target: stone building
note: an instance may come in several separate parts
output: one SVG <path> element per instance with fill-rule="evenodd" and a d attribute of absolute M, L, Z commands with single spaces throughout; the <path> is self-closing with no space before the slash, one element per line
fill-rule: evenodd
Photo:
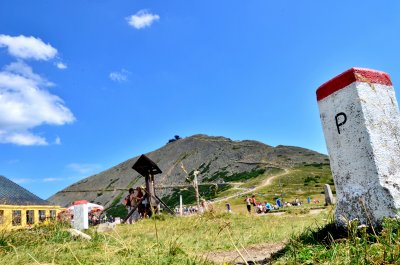
<path fill-rule="evenodd" d="M 0 176 L 0 230 L 5 229 L 12 229 L 30 227 L 35 225 L 48 223 L 57 218 L 57 215 L 61 210 L 60 206 L 54 205 L 47 201 L 42 199 L 15 183 L 3 176 Z"/>

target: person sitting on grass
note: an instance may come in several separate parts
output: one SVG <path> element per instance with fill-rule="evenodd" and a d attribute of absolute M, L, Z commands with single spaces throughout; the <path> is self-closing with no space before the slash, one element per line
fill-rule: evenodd
<path fill-rule="evenodd" d="M 281 202 L 281 199 L 279 198 L 276 199 L 276 204 L 279 208 L 284 206 L 282 204 Z"/>
<path fill-rule="evenodd" d="M 266 211 L 264 212 L 268 213 L 270 211 L 274 209 L 273 207 L 269 202 L 265 201 L 265 205 Z"/>
<path fill-rule="evenodd" d="M 263 212 L 263 207 L 262 203 L 257 203 L 256 208 L 255 206 L 256 213 L 260 214 L 261 213 Z"/>

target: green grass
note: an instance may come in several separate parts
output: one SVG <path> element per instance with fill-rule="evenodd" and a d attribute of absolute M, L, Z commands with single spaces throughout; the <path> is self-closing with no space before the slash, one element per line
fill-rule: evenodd
<path fill-rule="evenodd" d="M 297 236 L 293 236 L 289 242 L 283 250 L 275 255 L 275 260 L 274 264 L 400 264 L 400 220 L 396 219 L 385 219 L 381 230 L 375 231 L 366 227 L 359 227 L 358 221 L 349 222 L 347 230 L 340 230 L 335 227 L 333 221 L 324 226 L 316 228 L 308 228 L 301 234 Z"/>
<path fill-rule="evenodd" d="M 234 214 L 225 213 L 225 202 L 212 204 L 214 211 L 200 216 L 178 217 L 163 215 L 141 221 L 132 225 L 121 225 L 113 232 L 98 235 L 93 228 L 86 231 L 93 239 L 89 241 L 72 238 L 66 231 L 67 227 L 60 224 L 54 224 L 24 230 L 10 231 L 0 231 L 0 264 L 137 264 L 215 264 L 206 257 L 208 253 L 218 251 L 231 251 L 241 244 L 246 248 L 267 243 L 286 243 L 285 247 L 271 258 L 272 264 L 400 264 L 400 220 L 387 219 L 383 222 L 382 229 L 374 231 L 359 227 L 356 221 L 348 223 L 349 230 L 340 230 L 335 227 L 331 208 L 328 214 L 325 209 L 319 213 L 311 212 L 312 208 L 323 206 L 323 184 L 333 182 L 329 166 L 324 164 L 312 164 L 294 168 L 285 173 L 279 169 L 267 170 L 261 175 L 249 178 L 240 178 L 246 182 L 236 189 L 226 185 L 216 191 L 209 187 L 201 186 L 202 196 L 207 198 L 230 195 L 258 185 L 268 178 L 278 174 L 283 175 L 274 179 L 271 185 L 256 188 L 254 192 L 259 201 L 267 200 L 272 201 L 283 193 L 283 199 L 289 201 L 298 198 L 305 201 L 307 196 L 320 199 L 321 204 L 305 204 L 299 207 L 285 207 L 283 215 L 269 214 L 259 215 L 247 214 L 243 195 L 229 200 Z M 186 204 L 194 203 L 194 193 L 192 188 L 187 190 L 175 190 L 170 197 L 170 205 L 176 205 L 180 193 L 184 194 Z M 112 203 L 112 210 L 123 210 L 119 204 L 122 192 Z"/>
<path fill-rule="evenodd" d="M 188 188 L 182 189 L 174 188 L 171 194 L 162 198 L 163 201 L 170 207 L 176 207 L 179 203 L 179 196 L 182 195 L 183 199 L 183 204 L 188 205 L 195 204 L 196 202 L 195 193 L 194 188 Z M 201 197 L 207 200 L 212 199 L 219 196 L 224 191 L 230 189 L 231 185 L 218 185 L 216 186 L 212 185 L 208 186 L 202 184 L 199 188 L 199 192 Z"/>
<path fill-rule="evenodd" d="M 271 167 L 267 167 L 264 173 L 259 175 L 259 176 L 249 179 L 242 185 L 239 187 L 253 187 L 259 185 L 263 181 L 268 178 L 274 175 L 276 175 L 284 172 L 284 170 L 280 168 Z"/>
<path fill-rule="evenodd" d="M 233 250 L 235 245 L 241 244 L 245 246 L 268 242 L 282 242 L 293 234 L 298 234 L 307 227 L 314 226 L 316 222 L 323 222 L 324 215 L 316 216 L 293 216 L 290 224 L 285 222 L 286 218 L 281 216 L 253 216 L 238 214 L 221 214 L 209 213 L 205 215 L 179 218 L 168 216 L 164 216 L 153 219 L 143 220 L 133 225 L 119 225 L 116 231 L 104 234 L 98 234 L 92 229 L 85 231 L 93 237 L 91 241 L 74 239 L 65 231 L 66 227 L 60 226 L 39 227 L 34 229 L 0 233 L 0 264 L 39 264 L 43 263 L 66 264 L 213 264 L 210 260 L 206 260 L 206 254 L 211 251 L 224 250 Z M 232 235 L 233 241 L 228 239 L 228 233 Z"/>
<path fill-rule="evenodd" d="M 293 201 L 298 197 L 304 204 L 307 200 L 307 197 L 311 197 L 311 199 L 317 199 L 323 202 L 324 193 L 323 184 L 330 184 L 333 194 L 336 193 L 329 165 L 323 164 L 313 164 L 311 165 L 305 165 L 291 169 L 288 173 L 274 180 L 271 185 L 257 189 L 258 196 L 262 199 L 269 200 L 273 200 L 278 197 L 282 198 L 286 201 Z"/>
<path fill-rule="evenodd" d="M 144 264 L 215 264 L 207 258 L 207 253 L 234 250 L 236 246 L 242 245 L 246 248 L 266 243 L 277 243 L 286 242 L 285 248 L 274 254 L 270 260 L 271 264 L 400 264 L 400 219 L 385 219 L 381 229 L 373 231 L 359 225 L 357 221 L 349 222 L 347 230 L 338 230 L 333 223 L 332 214 L 326 213 L 315 214 L 299 213 L 286 214 L 281 216 L 267 215 L 259 216 L 244 214 L 208 213 L 201 216 L 184 217 L 180 218 L 164 215 L 141 221 L 133 225 L 119 225 L 115 231 L 103 234 L 97 234 L 93 228 L 84 232 L 92 236 L 91 241 L 72 238 L 67 231 L 68 227 L 61 224 L 53 224 L 26 229 L 0 232 L 0 264 Z"/>

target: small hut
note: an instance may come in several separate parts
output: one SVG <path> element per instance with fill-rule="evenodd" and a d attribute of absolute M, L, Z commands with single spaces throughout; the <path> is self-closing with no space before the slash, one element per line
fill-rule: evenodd
<path fill-rule="evenodd" d="M 0 176 L 0 229 L 11 229 L 29 227 L 37 224 L 46 223 L 56 219 L 57 215 L 61 210 L 60 206 L 57 206 L 47 201 L 40 198 L 17 184 L 3 176 Z"/>

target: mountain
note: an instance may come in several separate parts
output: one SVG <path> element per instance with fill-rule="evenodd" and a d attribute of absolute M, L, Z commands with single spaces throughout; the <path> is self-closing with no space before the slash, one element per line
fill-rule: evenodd
<path fill-rule="evenodd" d="M 157 164 L 163 173 L 155 176 L 155 186 L 172 186 L 180 184 L 186 184 L 186 174 L 181 167 L 182 163 L 190 177 L 196 169 L 200 171 L 198 178 L 200 182 L 223 183 L 256 177 L 269 170 L 288 168 L 299 165 L 308 164 L 325 164 L 330 162 L 327 156 L 314 151 L 298 147 L 280 145 L 273 147 L 254 140 L 234 141 L 224 137 L 215 137 L 204 135 L 196 135 L 169 142 L 164 146 L 146 155 Z M 108 207 L 119 204 L 123 196 L 129 188 L 144 184 L 144 178 L 131 168 L 139 157 L 133 157 L 109 169 L 75 183 L 51 196 L 48 200 L 53 203 L 63 206 L 70 205 L 73 201 L 83 199 L 104 205 Z M 159 197 L 165 197 L 174 191 L 169 188 L 155 190 Z"/>

